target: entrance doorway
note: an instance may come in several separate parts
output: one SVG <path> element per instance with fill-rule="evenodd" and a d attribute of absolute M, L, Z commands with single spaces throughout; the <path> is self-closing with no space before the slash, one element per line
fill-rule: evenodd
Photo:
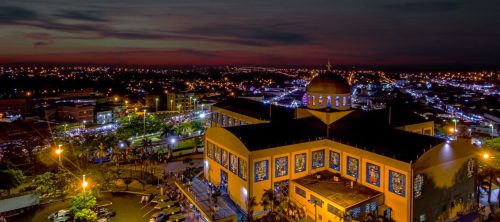
<path fill-rule="evenodd" d="M 221 190 L 223 193 L 227 193 L 228 191 L 227 187 L 228 185 L 228 173 L 221 169 L 221 171 L 220 176 L 221 174 L 220 181 L 220 186 Z"/>

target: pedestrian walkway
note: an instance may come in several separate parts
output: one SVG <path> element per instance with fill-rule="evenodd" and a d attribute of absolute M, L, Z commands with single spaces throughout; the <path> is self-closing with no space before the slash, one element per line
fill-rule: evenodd
<path fill-rule="evenodd" d="M 186 185 L 180 181 L 175 181 L 176 185 L 181 191 L 200 212 L 204 217 L 210 221 L 217 221 L 230 218 L 234 218 L 236 221 L 238 209 L 236 209 L 221 196 L 217 197 L 215 202 L 211 196 L 209 185 L 204 182 L 198 179 L 194 178 L 192 184 L 193 185 Z"/>

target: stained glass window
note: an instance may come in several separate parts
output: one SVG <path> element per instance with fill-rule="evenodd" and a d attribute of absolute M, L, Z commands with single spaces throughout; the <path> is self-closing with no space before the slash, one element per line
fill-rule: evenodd
<path fill-rule="evenodd" d="M 418 198 L 418 197 L 422 196 L 423 192 L 424 178 L 424 174 L 422 173 L 420 173 L 416 175 L 414 181 L 414 198 Z"/>
<path fill-rule="evenodd" d="M 343 106 L 346 106 L 347 102 L 347 97 L 345 96 L 343 96 L 343 104 L 342 102 Z"/>
<path fill-rule="evenodd" d="M 323 97 L 321 94 L 318 98 L 318 105 L 321 106 L 324 104 Z"/>
<path fill-rule="evenodd" d="M 284 157 L 280 157 L 275 159 L 275 177 L 279 177 L 288 175 L 288 157 L 286 156 Z"/>
<path fill-rule="evenodd" d="M 399 195 L 405 197 L 406 177 L 404 174 L 389 170 L 389 190 L 394 193 Z"/>
<path fill-rule="evenodd" d="M 337 96 L 335 98 L 335 107 L 338 107 L 339 105 L 340 98 L 341 97 Z"/>
<path fill-rule="evenodd" d="M 218 148 L 215 144 L 213 147 L 214 153 L 214 158 L 216 162 L 220 163 L 220 151 L 219 146 Z"/>
<path fill-rule="evenodd" d="M 374 164 L 368 163 L 366 163 L 366 182 L 373 185 L 378 186 L 380 186 L 380 166 Z"/>
<path fill-rule="evenodd" d="M 327 107 L 331 107 L 332 103 L 332 101 L 331 96 L 327 96 Z"/>
<path fill-rule="evenodd" d="M 302 172 L 304 172 L 306 169 L 306 153 L 302 153 L 300 154 L 296 154 L 295 157 L 295 164 L 294 162 L 295 169 L 295 173 Z"/>
<path fill-rule="evenodd" d="M 341 158 L 340 153 L 334 151 L 330 151 L 329 167 L 332 169 L 339 171 L 340 171 L 341 162 Z"/>
<path fill-rule="evenodd" d="M 230 171 L 234 173 L 235 174 L 237 174 L 238 170 L 238 157 L 233 154 L 230 153 L 229 155 L 230 159 L 229 167 Z"/>
<path fill-rule="evenodd" d="M 229 159 L 228 152 L 225 150 L 221 148 L 221 162 L 222 166 L 223 166 L 228 169 L 229 169 Z"/>
<path fill-rule="evenodd" d="M 207 157 L 212 158 L 213 158 L 213 148 L 211 143 L 207 141 L 206 142 L 206 147 Z"/>
<path fill-rule="evenodd" d="M 347 175 L 352 176 L 350 177 L 358 178 L 359 172 L 359 160 L 355 158 L 348 156 L 347 159 L 347 164 L 346 171 Z"/>
<path fill-rule="evenodd" d="M 314 151 L 311 153 L 312 159 L 312 169 L 316 169 L 319 168 L 324 167 L 325 163 L 325 157 L 324 159 L 325 153 L 325 151 L 323 150 L 316 150 L 318 151 Z"/>
<path fill-rule="evenodd" d="M 263 161 L 258 161 L 254 163 L 255 182 L 263 181 L 268 179 L 268 160 L 261 160 Z"/>
<path fill-rule="evenodd" d="M 312 104 L 313 106 L 316 105 L 315 96 L 312 96 Z"/>
<path fill-rule="evenodd" d="M 361 211 L 360 207 L 356 207 L 358 208 L 354 208 L 349 211 L 352 218 L 359 218 L 361 215 Z"/>
<path fill-rule="evenodd" d="M 247 180 L 247 176 L 248 170 L 247 165 L 247 161 L 244 160 L 240 158 L 238 158 L 238 168 L 239 166 L 238 173 L 239 177 L 243 179 L 243 180 Z"/>
<path fill-rule="evenodd" d="M 378 205 L 376 201 L 372 202 L 370 205 L 371 211 L 376 211 L 378 207 Z"/>

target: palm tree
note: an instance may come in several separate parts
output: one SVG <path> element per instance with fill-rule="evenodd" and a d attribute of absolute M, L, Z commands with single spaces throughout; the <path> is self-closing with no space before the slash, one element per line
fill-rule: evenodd
<path fill-rule="evenodd" d="M 120 156 L 120 152 L 117 146 L 113 146 L 111 150 L 111 161 L 115 162 L 116 169 L 116 173 L 119 174 L 119 170 L 120 160 L 121 159 Z"/>
<path fill-rule="evenodd" d="M 101 159 L 105 157 L 106 157 L 107 153 L 106 155 L 106 151 L 104 147 L 103 143 L 100 143 L 99 148 L 97 151 L 95 155 L 96 155 L 96 158 Z"/>
<path fill-rule="evenodd" d="M 253 196 L 251 197 L 249 197 L 247 201 L 247 221 L 249 222 L 253 222 L 253 218 L 254 210 L 253 208 L 257 205 L 256 200 L 257 199 Z"/>
<path fill-rule="evenodd" d="M 260 205 L 264 207 L 265 210 L 267 210 L 271 209 L 270 212 L 271 213 L 275 212 L 274 211 L 274 204 L 276 201 L 276 195 L 273 189 L 267 189 L 269 190 L 264 190 L 264 192 L 262 196 Z"/>
<path fill-rule="evenodd" d="M 163 137 L 167 137 L 173 135 L 175 132 L 175 126 L 172 124 L 165 124 L 167 125 L 163 125 L 162 130 L 161 136 Z"/>

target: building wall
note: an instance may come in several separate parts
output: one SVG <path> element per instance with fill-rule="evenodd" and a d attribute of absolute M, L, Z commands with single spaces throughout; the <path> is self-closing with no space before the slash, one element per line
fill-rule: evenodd
<path fill-rule="evenodd" d="M 215 106 L 211 106 L 211 126 L 214 127 L 222 127 L 240 125 L 244 125 L 262 123 L 269 122 L 267 121 L 258 119 L 248 116 L 244 115 L 224 109 Z M 229 118 L 233 119 L 232 123 L 229 122 Z M 224 116 L 225 118 L 221 117 Z"/>
<path fill-rule="evenodd" d="M 88 123 L 93 123 L 94 119 L 94 113 L 93 106 L 85 105 L 59 105 L 57 111 L 57 116 L 59 120 L 64 121 L 70 121 L 81 122 L 85 121 Z"/>
<path fill-rule="evenodd" d="M 474 147 L 466 141 L 455 141 L 448 144 L 444 144 L 433 148 L 427 152 L 415 162 L 415 170 L 413 182 L 416 183 L 415 177 L 422 176 L 423 180 L 423 184 L 419 190 L 415 184 L 414 196 L 413 221 L 418 222 L 423 220 L 428 221 L 443 221 L 449 218 L 455 217 L 459 211 L 466 211 L 471 204 L 475 202 L 475 194 L 476 168 L 477 164 L 473 153 Z"/>
<path fill-rule="evenodd" d="M 384 193 L 384 204 L 392 209 L 392 218 L 396 221 L 409 221 L 410 215 L 410 198 L 411 188 L 410 175 L 411 169 L 410 164 L 360 149 L 328 140 L 322 140 L 311 142 L 298 144 L 275 148 L 256 151 L 252 152 L 251 155 L 253 160 L 252 164 L 262 160 L 270 160 L 269 169 L 270 179 L 267 181 L 254 182 L 253 180 L 249 183 L 253 185 L 253 191 L 258 203 L 264 190 L 274 188 L 273 184 L 279 180 L 288 179 L 293 180 L 326 169 L 333 172 L 339 172 L 344 177 L 349 178 L 369 187 Z M 389 190 L 389 171 L 393 171 L 401 174 L 405 176 L 405 180 L 404 197 L 394 193 Z M 281 156 L 290 156 L 289 163 L 289 177 L 274 178 L 274 165 L 275 161 L 271 161 Z M 372 185 L 366 181 L 366 162 L 380 166 L 380 186 Z M 311 169 L 311 152 L 325 148 L 325 166 L 317 169 Z M 307 158 L 306 171 L 297 173 L 294 171 L 295 159 L 295 155 L 306 152 Z M 355 178 L 349 175 L 346 170 L 348 156 L 358 159 L 358 177 Z M 341 159 L 340 172 L 329 167 L 330 150 L 341 154 Z M 255 210 L 263 210 L 259 205 Z M 289 191 L 294 192 L 291 186 Z M 255 167 L 250 167 L 252 172 Z M 251 175 L 254 176 L 254 171 Z"/>
<path fill-rule="evenodd" d="M 167 100 L 164 102 L 167 103 L 167 110 L 176 111 L 178 110 L 178 105 L 182 106 L 181 107 L 181 110 L 186 110 L 193 109 L 194 105 L 194 100 L 192 99 L 196 98 L 194 93 L 167 93 Z M 190 99 L 191 96 L 191 101 Z"/>
<path fill-rule="evenodd" d="M 228 176 L 228 192 L 232 200 L 244 210 L 246 210 L 247 198 L 253 195 L 249 186 L 250 176 L 250 153 L 240 141 L 232 134 L 228 131 L 222 128 L 210 128 L 205 134 L 205 142 L 204 161 L 205 159 L 204 175 L 206 179 L 216 185 L 219 185 L 221 180 L 221 170 L 225 171 Z M 228 169 L 212 158 L 208 157 L 207 150 L 211 148 L 207 146 L 211 144 L 216 145 L 216 148 L 221 148 L 243 160 L 246 161 L 247 166 L 246 167 L 246 180 L 242 179 L 239 175 L 232 172 Z"/>
<path fill-rule="evenodd" d="M 421 134 L 425 135 L 434 136 L 435 133 L 434 128 L 434 123 L 433 121 L 430 121 L 426 122 L 408 125 L 397 127 L 397 129 L 398 129 L 410 132 Z"/>

